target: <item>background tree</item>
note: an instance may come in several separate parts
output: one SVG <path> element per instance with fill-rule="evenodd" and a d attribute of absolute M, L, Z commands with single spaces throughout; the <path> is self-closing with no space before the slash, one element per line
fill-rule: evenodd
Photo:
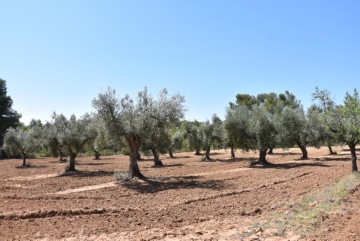
<path fill-rule="evenodd" d="M 21 155 L 22 157 L 23 162 L 22 166 L 26 167 L 27 165 L 26 160 L 28 156 L 38 150 L 39 150 L 39 146 L 37 141 L 36 134 L 37 134 L 34 129 L 28 130 L 30 131 L 25 131 L 21 128 L 19 128 L 19 127 L 15 129 L 11 127 L 6 131 L 4 138 L 4 150 L 10 154 L 11 155 Z"/>
<path fill-rule="evenodd" d="M 166 154 L 169 149 L 171 145 L 171 138 L 169 133 L 167 129 L 165 129 L 161 126 L 153 126 L 155 127 L 151 127 L 151 131 L 149 131 L 149 136 L 145 137 L 141 148 L 143 151 L 150 150 L 153 155 L 154 165 L 156 167 L 162 167 L 163 165 L 162 160 L 161 162 L 159 153 L 164 154 L 165 152 Z"/>
<path fill-rule="evenodd" d="M 185 130 L 175 129 L 175 131 L 170 135 L 171 137 L 171 144 L 169 148 L 169 154 L 170 158 L 174 158 L 173 154 L 175 150 L 181 150 L 183 146 L 184 138 L 184 136 L 187 134 L 183 131 Z"/>
<path fill-rule="evenodd" d="M 308 122 L 302 107 L 299 107 L 295 109 L 288 106 L 285 106 L 282 111 L 280 115 L 278 115 L 275 121 L 275 125 L 278 134 L 280 138 L 282 147 L 290 148 L 296 144 L 300 149 L 302 151 L 302 155 L 301 159 L 308 159 L 308 153 L 306 147 L 308 144 Z"/>
<path fill-rule="evenodd" d="M 339 131 L 342 138 L 345 143 L 349 146 L 351 154 L 352 168 L 353 173 L 358 171 L 357 163 L 356 146 L 360 140 L 360 100 L 358 91 L 355 88 L 353 95 L 346 93 L 343 106 L 340 106 L 339 110 L 340 112 L 341 123 Z"/>
<path fill-rule="evenodd" d="M 188 146 L 191 150 L 195 150 L 195 155 L 201 155 L 200 151 L 202 147 L 202 134 L 200 131 L 200 127 L 201 123 L 195 120 L 196 121 L 188 122 L 185 125 L 186 134 L 185 137 L 186 138 L 188 142 Z"/>
<path fill-rule="evenodd" d="M 109 137 L 109 133 L 108 133 L 103 121 L 98 116 L 89 114 L 86 114 L 82 117 L 82 121 L 86 123 L 87 140 L 85 144 L 86 149 L 94 154 L 94 159 L 96 160 L 100 160 L 100 153 L 105 150 L 109 148 L 113 143 L 111 141 Z"/>
<path fill-rule="evenodd" d="M 250 136 L 252 136 L 254 145 L 250 148 L 259 151 L 259 156 L 258 161 L 252 164 L 259 164 L 263 166 L 267 166 L 271 164 L 266 160 L 267 150 L 273 145 L 273 141 L 277 133 L 274 125 L 273 116 L 265 107 L 258 106 L 260 107 L 255 107 L 251 110 L 250 123 Z"/>
<path fill-rule="evenodd" d="M 42 148 L 48 152 L 52 157 L 59 157 L 59 161 L 62 162 L 65 160 L 63 159 L 67 154 L 67 153 L 64 147 L 60 142 L 59 137 L 57 134 L 57 129 L 54 123 L 47 122 L 43 125 L 42 129 L 42 133 L 41 142 Z"/>
<path fill-rule="evenodd" d="M 224 123 L 224 127 L 227 134 L 227 144 L 231 149 L 231 157 L 235 159 L 235 154 L 234 149 L 239 148 L 243 150 L 248 151 L 250 147 L 255 145 L 251 142 L 253 141 L 250 135 L 249 128 L 250 130 L 250 124 L 249 120 L 250 116 L 250 111 L 248 107 L 244 106 L 230 105 L 227 110 L 225 119 Z"/>
<path fill-rule="evenodd" d="M 69 154 L 70 159 L 69 161 L 69 165 L 66 171 L 76 171 L 75 166 L 75 160 L 78 154 L 84 147 L 86 143 L 90 138 L 88 134 L 87 127 L 89 123 L 87 119 L 85 118 L 77 120 L 74 114 L 68 120 L 63 114 L 59 114 L 54 113 L 52 117 L 56 138 L 64 149 L 66 149 Z"/>
<path fill-rule="evenodd" d="M 4 137 L 6 130 L 10 127 L 16 127 L 20 124 L 19 120 L 22 116 L 16 112 L 16 111 L 12 109 L 12 106 L 13 102 L 10 96 L 7 95 L 6 81 L 0 78 L 0 147 L 2 147 L 4 142 Z M 2 157 L 2 151 L 0 148 L 0 157 Z"/>
<path fill-rule="evenodd" d="M 315 118 L 315 114 L 317 114 L 318 125 L 314 122 L 312 122 L 313 126 L 310 130 L 314 130 L 313 128 L 317 127 L 321 133 L 319 141 L 320 141 L 327 146 L 329 150 L 329 154 L 332 155 L 337 154 L 332 150 L 332 145 L 336 144 L 338 135 L 337 137 L 336 133 L 332 129 L 333 124 L 337 125 L 337 123 L 333 123 L 335 119 L 331 116 L 335 111 L 336 106 L 330 91 L 326 90 L 328 89 L 320 90 L 317 86 L 313 95 L 312 93 L 313 101 L 317 102 L 315 105 L 317 108 L 312 107 L 309 111 L 311 111 L 312 117 Z"/>
<path fill-rule="evenodd" d="M 221 119 L 214 114 L 212 117 L 211 122 L 207 121 L 201 123 L 199 130 L 201 139 L 201 145 L 203 149 L 205 152 L 205 156 L 202 160 L 211 160 L 210 155 L 211 148 L 216 142 L 220 142 L 221 144 L 223 137 L 223 127 Z"/>
<path fill-rule="evenodd" d="M 110 88 L 104 93 L 100 93 L 97 98 L 93 100 L 93 105 L 104 122 L 107 129 L 114 141 L 119 140 L 119 138 L 125 138 L 130 150 L 130 162 L 128 174 L 130 178 L 136 177 L 140 178 L 144 178 L 143 174 L 141 173 L 137 163 L 137 159 L 140 147 L 152 131 L 151 129 L 154 125 L 156 126 L 167 127 L 182 118 L 185 110 L 183 105 L 184 101 L 184 97 L 178 94 L 168 97 L 168 93 L 166 89 L 162 90 L 159 94 L 158 99 L 154 100 L 149 94 L 146 88 L 138 93 L 138 97 L 136 102 L 127 95 L 123 99 L 118 99 L 114 90 Z"/>

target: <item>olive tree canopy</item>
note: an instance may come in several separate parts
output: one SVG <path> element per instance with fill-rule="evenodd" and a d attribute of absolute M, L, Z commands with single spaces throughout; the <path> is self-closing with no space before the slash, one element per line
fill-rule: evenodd
<path fill-rule="evenodd" d="M 11 127 L 7 129 L 7 130 L 4 137 L 4 150 L 10 154 L 11 155 L 21 155 L 23 160 L 23 162 L 22 166 L 27 166 L 26 161 L 26 157 L 27 159 L 28 155 L 38 150 L 40 146 L 38 143 L 37 134 L 39 133 L 34 129 L 30 129 L 29 131 L 25 131 L 21 128 L 19 127 L 15 129 Z"/>
<path fill-rule="evenodd" d="M 130 152 L 130 162 L 128 174 L 130 178 L 136 177 L 140 178 L 144 177 L 140 171 L 137 162 L 137 158 L 141 144 L 152 134 L 153 128 L 167 128 L 173 123 L 184 117 L 184 97 L 178 94 L 169 97 L 166 89 L 161 90 L 156 100 L 148 92 L 147 88 L 139 92 L 136 101 L 127 95 L 120 99 L 116 95 L 115 90 L 109 88 L 104 93 L 100 93 L 93 101 L 93 105 L 96 110 L 98 115 L 104 122 L 110 136 L 115 141 L 120 141 L 123 137 L 129 146 Z"/>

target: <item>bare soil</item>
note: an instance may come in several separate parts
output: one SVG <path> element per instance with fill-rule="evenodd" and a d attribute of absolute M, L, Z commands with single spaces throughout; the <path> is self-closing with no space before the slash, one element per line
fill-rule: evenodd
<path fill-rule="evenodd" d="M 338 147 L 336 156 L 329 156 L 326 148 L 319 149 L 309 148 L 309 160 L 299 160 L 301 153 L 299 149 L 281 150 L 274 150 L 275 155 L 268 155 L 268 161 L 277 165 L 268 168 L 250 167 L 250 162 L 256 158 L 257 154 L 252 152 L 246 153 L 238 151 L 236 159 L 230 159 L 230 152 L 221 150 L 212 152 L 212 162 L 201 162 L 202 156 L 195 156 L 191 153 L 176 153 L 174 160 L 162 155 L 163 168 L 152 168 L 153 163 L 151 158 L 139 161 L 140 170 L 149 180 L 131 180 L 115 183 L 114 170 L 126 171 L 128 166 L 128 156 L 108 156 L 96 161 L 89 157 L 77 157 L 77 172 L 70 175 L 63 175 L 65 165 L 52 158 L 29 159 L 30 168 L 18 168 L 22 160 L 0 160 L 0 240 L 299 240 L 303 238 L 293 230 L 285 228 L 283 235 L 265 235 L 266 231 L 260 228 L 253 233 L 248 234 L 255 223 L 270 216 L 285 213 L 290 209 L 291 205 L 305 195 L 329 186 L 340 178 L 351 173 L 350 153 Z M 347 195 L 343 201 L 346 207 L 343 211 L 328 214 L 318 225 L 317 232 L 306 238 L 312 240 L 360 240 L 360 231 L 358 227 L 360 220 L 360 190 L 356 189 Z"/>

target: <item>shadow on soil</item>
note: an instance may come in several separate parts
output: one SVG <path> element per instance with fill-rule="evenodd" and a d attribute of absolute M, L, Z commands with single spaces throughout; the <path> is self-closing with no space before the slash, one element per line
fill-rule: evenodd
<path fill-rule="evenodd" d="M 267 154 L 267 155 L 272 156 L 284 156 L 297 155 L 301 155 L 301 153 L 291 152 L 275 152 L 271 154 Z"/>
<path fill-rule="evenodd" d="M 245 162 L 252 162 L 258 159 L 256 158 L 231 158 L 227 159 L 214 159 L 211 161 L 216 162 L 230 163 Z"/>
<path fill-rule="evenodd" d="M 283 169 L 290 169 L 302 167 L 332 167 L 330 166 L 325 164 L 319 163 L 297 163 L 293 162 L 295 163 L 289 163 L 275 164 L 271 164 L 265 167 L 258 165 L 249 166 L 251 167 L 249 168 L 270 169 L 268 168 Z"/>
<path fill-rule="evenodd" d="M 342 151 L 346 152 L 350 152 L 350 149 L 342 149 Z M 358 152 L 359 150 L 360 152 L 360 148 L 359 148 L 354 149 Z"/>
<path fill-rule="evenodd" d="M 30 169 L 36 168 L 34 169 L 39 168 L 48 168 L 48 166 L 44 165 L 34 165 L 30 163 L 25 166 L 19 165 L 21 166 L 17 166 L 14 168 L 21 169 L 27 169 L 32 168 Z"/>
<path fill-rule="evenodd" d="M 60 175 L 59 177 L 98 177 L 109 176 L 113 176 L 114 174 L 114 172 L 112 171 L 78 171 L 74 172 L 66 172 Z"/>
<path fill-rule="evenodd" d="M 140 182 L 136 180 L 132 180 L 132 179 L 121 182 L 119 185 L 136 191 L 140 193 L 156 193 L 162 191 L 168 190 L 183 189 L 194 189 L 196 188 L 216 190 L 222 190 L 225 186 L 223 181 L 213 180 L 202 181 L 198 180 L 197 181 L 198 177 L 163 177 L 159 178 L 147 178 Z"/>
<path fill-rule="evenodd" d="M 167 157 L 165 158 L 169 160 L 176 159 L 184 159 L 191 158 L 191 156 L 177 156 L 175 154 L 173 158 L 169 157 Z"/>
<path fill-rule="evenodd" d="M 351 161 L 351 157 L 340 157 L 332 156 L 332 157 L 316 158 L 312 159 L 315 161 Z"/>
<path fill-rule="evenodd" d="M 84 162 L 79 162 L 81 163 L 77 163 L 77 165 L 83 165 L 96 166 L 107 165 L 112 164 L 114 163 L 99 162 L 94 163 Z"/>

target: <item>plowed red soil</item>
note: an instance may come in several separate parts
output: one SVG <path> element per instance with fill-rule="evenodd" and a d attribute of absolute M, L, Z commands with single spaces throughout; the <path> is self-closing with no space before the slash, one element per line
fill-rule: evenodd
<path fill-rule="evenodd" d="M 299 160 L 301 152 L 297 149 L 275 150 L 275 155 L 269 155 L 267 160 L 278 165 L 270 168 L 250 167 L 250 161 L 256 159 L 257 153 L 245 153 L 238 151 L 236 159 L 230 159 L 230 153 L 225 151 L 214 151 L 212 157 L 215 161 L 201 162 L 201 156 L 195 156 L 191 153 L 176 153 L 174 160 L 162 155 L 163 168 L 153 168 L 151 158 L 138 162 L 143 175 L 150 177 L 148 181 L 134 180 L 115 183 L 114 170 L 126 171 L 128 166 L 128 156 L 108 156 L 96 161 L 89 157 L 77 157 L 78 173 L 71 175 L 62 175 L 66 166 L 53 158 L 30 159 L 31 168 L 18 168 L 22 160 L 0 160 L 0 240 L 193 240 L 259 240 L 270 239 L 261 236 L 262 229 L 253 237 L 246 237 L 242 235 L 255 221 L 274 214 L 286 212 L 291 204 L 305 195 L 330 185 L 340 178 L 351 173 L 350 155 L 339 147 L 337 156 L 327 156 L 327 149 L 317 149 L 309 148 L 309 160 Z M 351 213 L 330 215 L 319 227 L 314 239 L 333 240 L 360 240 L 360 232 L 358 228 L 360 214 L 357 210 L 360 198 L 360 190 L 355 190 L 345 198 Z M 287 234 L 286 240 L 298 240 L 299 236 Z M 285 237 L 272 237 L 271 240 L 281 240 Z"/>

